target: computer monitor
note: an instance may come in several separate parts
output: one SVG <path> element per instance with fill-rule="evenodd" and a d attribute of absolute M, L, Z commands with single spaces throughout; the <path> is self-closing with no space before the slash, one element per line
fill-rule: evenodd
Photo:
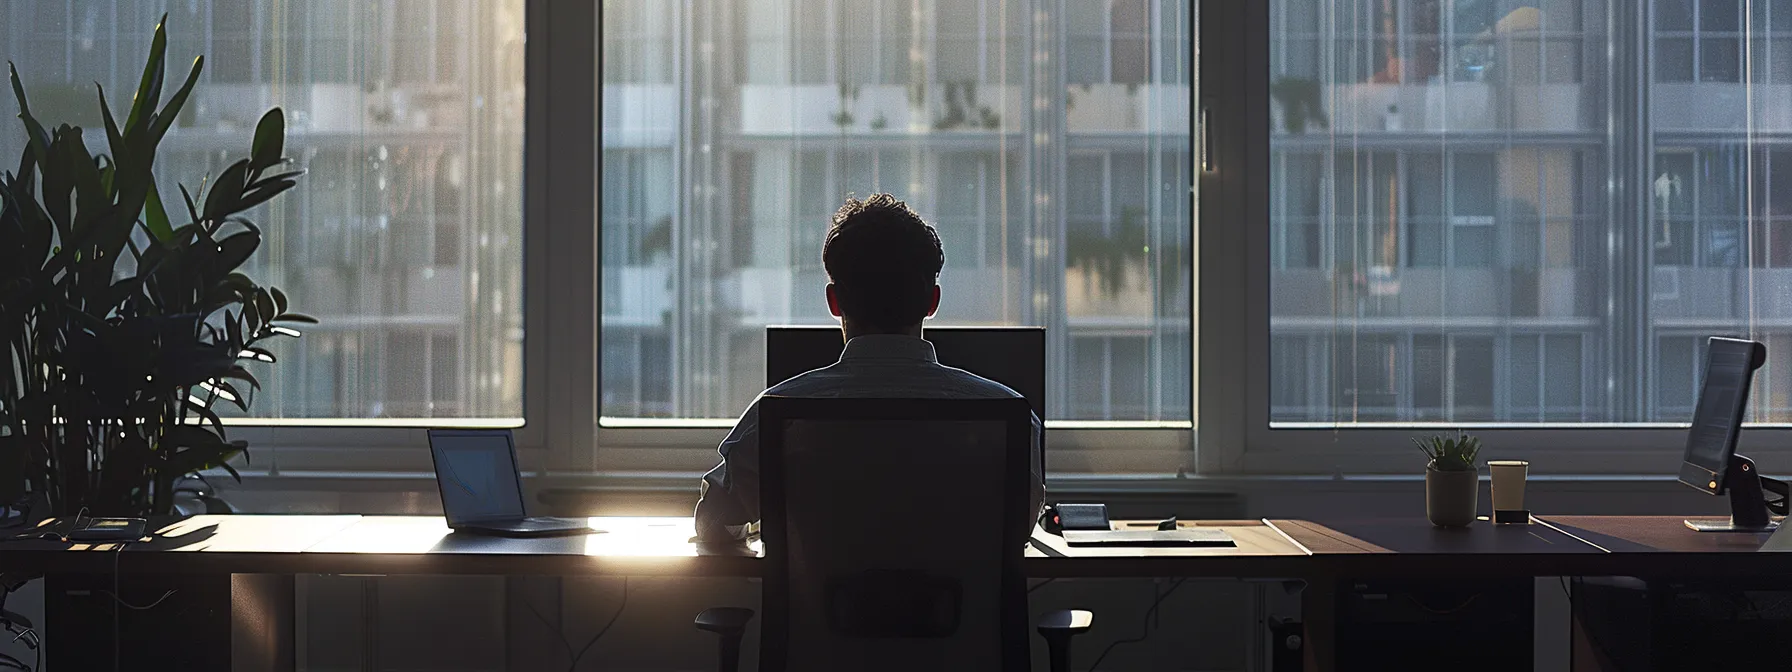
<path fill-rule="evenodd" d="M 1713 495 L 1729 494 L 1732 513 L 1730 521 L 1688 520 L 1686 524 L 1695 530 L 1717 532 L 1759 532 L 1777 527 L 1770 513 L 1785 513 L 1786 484 L 1760 476 L 1753 461 L 1735 452 L 1754 372 L 1765 362 L 1765 347 L 1753 341 L 1713 337 L 1709 339 L 1703 385 L 1699 393 L 1679 475 L 1680 482 Z M 1777 505 L 1771 509 L 1764 496 L 1764 487 L 1780 495 Z"/>
<path fill-rule="evenodd" d="M 1045 331 L 1043 327 L 926 327 L 923 336 L 934 344 L 940 363 L 965 370 L 1006 385 L 1026 398 L 1037 416 L 1043 420 L 1046 416 L 1045 351 Z M 839 326 L 767 326 L 766 331 L 766 381 L 767 388 L 799 374 L 836 363 L 845 347 Z"/>

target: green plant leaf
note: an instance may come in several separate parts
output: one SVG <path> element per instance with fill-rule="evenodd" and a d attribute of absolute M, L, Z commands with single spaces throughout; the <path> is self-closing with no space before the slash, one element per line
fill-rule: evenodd
<path fill-rule="evenodd" d="M 243 343 L 242 332 L 240 326 L 240 321 L 238 317 L 230 311 L 227 310 L 224 319 L 224 326 L 228 342 L 232 344 L 239 344 Z"/>
<path fill-rule="evenodd" d="M 222 375 L 223 378 L 228 378 L 242 381 L 248 383 L 252 389 L 259 391 L 261 387 L 258 380 L 244 367 L 239 364 L 231 366 L 229 370 Z"/>
<path fill-rule="evenodd" d="M 165 55 L 167 42 L 166 31 L 166 13 L 155 27 L 150 50 L 138 87 L 134 95 L 132 107 L 123 132 L 126 137 L 134 136 L 143 129 L 147 128 L 155 107 L 159 103 L 163 84 Z"/>
<path fill-rule="evenodd" d="M 200 222 L 200 214 L 195 204 L 195 199 L 183 184 L 178 186 L 181 192 L 192 223 L 196 224 Z"/>
<path fill-rule="evenodd" d="M 150 128 L 150 136 L 151 144 L 159 144 L 180 113 L 198 80 L 203 69 L 204 57 L 198 56 L 191 67 L 188 77 L 156 117 Z"/>
<path fill-rule="evenodd" d="M 218 467 L 224 469 L 237 483 L 241 483 L 242 479 L 236 468 L 229 463 L 229 457 L 217 463 Z M 237 453 L 246 455 L 246 448 L 238 448 Z M 232 443 L 246 443 L 241 441 Z"/>
<path fill-rule="evenodd" d="M 244 394 L 228 381 L 219 380 L 211 384 L 214 388 L 228 394 L 220 396 L 246 413 L 249 409 L 249 397 Z"/>
<path fill-rule="evenodd" d="M 226 237 L 217 243 L 217 255 L 213 261 L 214 277 L 226 275 L 240 267 L 258 248 L 261 241 L 260 236 L 250 232 L 243 232 Z"/>
<path fill-rule="evenodd" d="M 106 98 L 103 86 L 95 82 L 104 125 L 107 133 L 108 144 L 114 163 L 129 166 L 136 165 L 131 147 L 124 139 Z M 109 198 L 115 198 L 117 194 L 117 185 L 115 181 L 109 180 L 107 184 L 107 194 Z"/>
<path fill-rule="evenodd" d="M 144 215 L 145 227 L 155 240 L 162 242 L 170 241 L 173 237 L 173 230 L 152 174 L 150 178 L 151 182 L 148 189 Z"/>
<path fill-rule="evenodd" d="M 280 322 L 287 322 L 307 324 L 318 324 L 319 322 L 316 318 L 306 315 L 294 313 L 288 313 L 277 316 L 273 321 Z"/>
<path fill-rule="evenodd" d="M 174 424 L 167 427 L 164 431 L 160 445 L 175 453 L 180 449 L 209 448 L 226 445 L 223 439 L 202 426 L 189 424 Z"/>
<path fill-rule="evenodd" d="M 264 348 L 253 346 L 247 346 L 243 348 L 242 352 L 250 353 L 251 356 L 246 357 L 239 355 L 239 359 L 252 359 L 266 363 L 275 363 L 278 361 L 276 356 L 270 351 Z"/>
<path fill-rule="evenodd" d="M 283 315 L 286 311 L 288 307 L 288 303 L 287 298 L 283 292 L 276 287 L 267 287 L 270 293 L 274 302 L 275 308 L 275 317 L 270 319 L 278 319 L 278 315 Z"/>
<path fill-rule="evenodd" d="M 212 184 L 205 196 L 205 205 L 202 213 L 205 221 L 213 223 L 214 227 L 219 224 L 228 216 L 242 210 L 237 204 L 239 198 L 245 189 L 249 160 L 243 159 L 232 164 L 224 170 Z"/>
<path fill-rule="evenodd" d="M 254 295 L 252 300 L 258 324 L 269 322 L 278 314 L 271 296 L 264 290 L 258 290 Z"/>
<path fill-rule="evenodd" d="M 199 416 L 204 422 L 209 424 L 215 431 L 220 438 L 224 438 L 225 434 L 224 427 L 219 416 L 207 406 L 197 402 L 190 396 L 185 402 L 187 408 Z"/>
<path fill-rule="evenodd" d="M 35 153 L 35 161 L 41 165 L 47 163 L 51 137 L 30 111 L 27 97 L 16 69 L 9 60 L 10 81 L 19 109 L 19 117 L 26 127 L 28 138 L 27 146 L 29 151 Z M 20 170 L 22 177 L 25 170 Z"/>
<path fill-rule="evenodd" d="M 272 179 L 259 182 L 254 186 L 244 190 L 234 205 L 234 211 L 239 212 L 248 210 L 270 200 L 276 196 L 296 186 L 296 181 L 291 179 Z"/>
<path fill-rule="evenodd" d="M 251 168 L 258 172 L 279 164 L 283 159 L 283 149 L 285 125 L 284 114 L 281 108 L 275 107 L 266 112 L 259 121 L 254 135 L 251 154 L 252 158 Z"/>

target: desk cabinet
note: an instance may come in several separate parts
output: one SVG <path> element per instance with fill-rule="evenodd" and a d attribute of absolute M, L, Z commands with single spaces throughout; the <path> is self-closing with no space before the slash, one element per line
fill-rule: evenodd
<path fill-rule="evenodd" d="M 1453 672 L 1515 672 L 1533 669 L 1534 603 L 1533 580 L 1527 578 L 1484 581 L 1343 581 L 1338 585 L 1336 670 L 1449 670 Z"/>

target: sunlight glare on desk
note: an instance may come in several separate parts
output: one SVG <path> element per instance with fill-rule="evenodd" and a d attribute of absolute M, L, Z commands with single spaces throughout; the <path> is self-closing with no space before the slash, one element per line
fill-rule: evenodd
<path fill-rule="evenodd" d="M 203 515 L 187 518 L 155 530 L 150 543 L 159 550 L 191 552 L 232 552 L 299 553 L 353 525 L 361 517 L 356 515 L 308 516 L 235 514 L 231 515 Z"/>
<path fill-rule="evenodd" d="M 365 516 L 354 524 L 307 550 L 314 553 L 361 553 L 416 554 L 425 553 L 435 548 L 450 532 L 443 518 L 411 516 Z"/>
<path fill-rule="evenodd" d="M 688 517 L 596 517 L 588 519 L 591 526 L 604 532 L 586 536 L 584 554 L 590 556 L 644 556 L 693 557 L 698 555 L 696 547 L 690 540 L 695 532 L 693 519 Z"/>

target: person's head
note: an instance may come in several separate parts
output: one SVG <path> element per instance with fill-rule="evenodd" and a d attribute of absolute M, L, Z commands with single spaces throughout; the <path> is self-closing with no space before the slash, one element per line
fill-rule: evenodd
<path fill-rule="evenodd" d="M 848 338 L 863 334 L 906 334 L 919 336 L 922 322 L 937 309 L 940 295 L 937 280 L 944 263 L 943 249 L 936 230 L 903 202 L 885 192 L 860 200 L 849 198 L 834 215 L 823 248 L 823 264 L 829 279 L 827 294 L 830 311 L 841 319 Z"/>

